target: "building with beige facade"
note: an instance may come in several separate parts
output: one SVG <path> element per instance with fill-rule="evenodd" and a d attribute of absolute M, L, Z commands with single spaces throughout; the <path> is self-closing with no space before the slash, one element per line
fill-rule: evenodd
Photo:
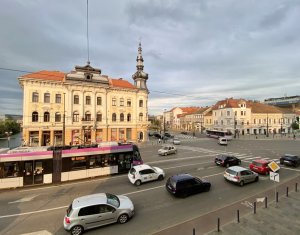
<path fill-rule="evenodd" d="M 132 76 L 134 84 L 122 79 L 115 79 L 101 73 L 101 69 L 93 68 L 89 63 L 85 66 L 75 66 L 75 69 L 69 73 L 65 73 L 57 71 L 41 71 L 29 74 L 19 77 L 19 83 L 23 90 L 23 134 L 24 144 L 31 146 L 49 146 L 86 144 L 99 143 L 105 141 L 145 141 L 147 134 L 147 130 L 149 126 L 148 117 L 148 96 L 149 92 L 147 86 L 148 74 L 143 71 L 144 69 L 141 44 L 139 44 L 137 59 L 137 70 Z"/>

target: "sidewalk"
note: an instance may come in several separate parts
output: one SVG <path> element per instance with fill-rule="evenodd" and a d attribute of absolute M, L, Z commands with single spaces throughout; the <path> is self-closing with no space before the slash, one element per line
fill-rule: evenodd
<path fill-rule="evenodd" d="M 277 206 L 275 202 L 275 194 L 274 188 L 266 190 L 267 191 L 258 194 L 252 195 L 247 198 L 243 199 L 231 204 L 192 219 L 157 232 L 155 235 L 214 235 L 221 234 L 230 235 L 234 234 L 239 235 L 281 235 L 286 234 L 293 235 L 299 234 L 300 228 L 300 175 L 288 181 L 277 185 L 277 190 L 279 197 Z M 260 201 L 266 197 L 268 198 L 267 208 L 265 208 L 265 201 Z M 237 223 L 237 210 L 239 210 L 240 219 L 240 223 Z M 254 215 L 254 202 L 257 204 L 256 212 Z M 220 230 L 218 233 L 218 217 L 220 220 Z M 286 195 L 287 186 L 289 189 L 288 198 Z M 296 182 L 298 187 L 297 193 L 296 191 Z"/>

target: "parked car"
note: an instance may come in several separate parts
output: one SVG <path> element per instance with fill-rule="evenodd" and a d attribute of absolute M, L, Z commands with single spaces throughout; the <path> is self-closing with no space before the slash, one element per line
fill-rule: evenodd
<path fill-rule="evenodd" d="M 280 164 L 281 164 L 289 166 L 298 167 L 300 164 L 300 158 L 298 156 L 290 154 L 286 154 L 280 158 Z"/>
<path fill-rule="evenodd" d="M 189 133 L 185 131 L 182 131 L 181 134 L 186 135 Z"/>
<path fill-rule="evenodd" d="M 152 167 L 148 165 L 144 164 L 141 165 L 133 166 L 130 170 L 128 174 L 128 178 L 132 184 L 134 184 L 138 186 L 145 182 L 157 180 L 163 180 L 165 176 L 165 172 L 161 169 L 157 167 Z"/>
<path fill-rule="evenodd" d="M 73 235 L 80 235 L 86 230 L 97 227 L 109 224 L 118 222 L 121 224 L 126 223 L 134 214 L 134 206 L 131 200 L 127 196 L 119 195 L 115 195 L 108 193 L 99 193 L 80 197 L 73 200 L 71 204 L 68 208 L 63 222 L 65 230 L 69 231 Z"/>
<path fill-rule="evenodd" d="M 173 137 L 170 133 L 166 132 L 164 133 L 164 137 L 171 138 Z"/>
<path fill-rule="evenodd" d="M 253 160 L 251 164 L 249 166 L 250 170 L 251 170 L 257 173 L 265 175 L 269 174 L 270 170 L 271 170 L 268 165 L 270 162 L 270 161 L 263 159 L 255 159 L 257 160 Z"/>
<path fill-rule="evenodd" d="M 153 136 L 158 139 L 162 139 L 162 135 L 161 135 L 158 133 L 154 133 Z"/>
<path fill-rule="evenodd" d="M 173 195 L 179 197 L 186 197 L 193 194 L 210 191 L 211 183 L 205 180 L 194 177 L 188 174 L 177 174 L 179 175 L 174 175 L 170 177 L 167 181 L 166 186 L 167 191 L 171 193 Z"/>
<path fill-rule="evenodd" d="M 163 146 L 162 148 L 158 150 L 158 154 L 164 156 L 171 154 L 174 154 L 172 153 L 176 154 L 177 152 L 177 150 L 175 146 L 169 145 L 165 145 L 167 146 Z"/>
<path fill-rule="evenodd" d="M 174 138 L 173 140 L 173 144 L 176 145 L 180 145 L 181 141 L 177 138 Z"/>
<path fill-rule="evenodd" d="M 225 154 L 220 154 L 215 157 L 215 164 L 221 166 L 226 167 L 238 165 L 241 165 L 241 160 L 234 156 Z"/>
<path fill-rule="evenodd" d="M 220 137 L 218 140 L 218 144 L 221 145 L 227 145 L 228 144 L 228 140 L 226 138 Z"/>
<path fill-rule="evenodd" d="M 230 181 L 239 185 L 242 186 L 246 183 L 252 182 L 256 182 L 260 179 L 259 178 L 258 174 L 248 169 L 238 166 L 234 166 L 227 168 L 224 173 L 224 176 L 225 180 Z"/>

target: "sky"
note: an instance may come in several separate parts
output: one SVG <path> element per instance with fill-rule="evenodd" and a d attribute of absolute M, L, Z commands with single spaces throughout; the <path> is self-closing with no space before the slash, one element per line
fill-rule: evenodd
<path fill-rule="evenodd" d="M 139 41 L 142 45 L 144 62 L 144 71 L 150 75 L 147 84 L 149 91 L 149 114 L 154 115 L 162 114 L 164 110 L 169 110 L 174 107 L 204 106 L 213 105 L 219 100 L 231 97 L 262 101 L 267 98 L 300 95 L 300 0 L 145 0 L 88 0 L 89 59 L 92 67 L 100 68 L 103 74 L 113 78 L 123 78 L 133 83 L 132 76 L 136 70 L 136 59 Z M 77 65 L 85 66 L 88 60 L 87 45 L 87 0 L 1 0 L 0 21 L 0 114 L 22 114 L 23 91 L 18 82 L 18 77 L 25 74 L 42 70 L 69 72 Z"/>

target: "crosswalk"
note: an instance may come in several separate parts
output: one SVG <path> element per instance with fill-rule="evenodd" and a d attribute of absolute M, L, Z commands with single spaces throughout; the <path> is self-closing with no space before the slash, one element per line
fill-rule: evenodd
<path fill-rule="evenodd" d="M 212 150 L 199 147 L 187 146 L 186 146 L 180 145 L 182 146 L 178 146 L 177 149 L 189 150 L 199 152 L 211 154 L 211 153 L 216 154 L 226 154 L 233 155 L 243 161 L 247 162 L 251 162 L 256 159 L 262 159 L 276 162 L 278 165 L 280 162 L 280 160 L 276 158 L 261 156 L 254 156 L 250 154 L 233 152 L 224 151 L 216 150 Z"/>

